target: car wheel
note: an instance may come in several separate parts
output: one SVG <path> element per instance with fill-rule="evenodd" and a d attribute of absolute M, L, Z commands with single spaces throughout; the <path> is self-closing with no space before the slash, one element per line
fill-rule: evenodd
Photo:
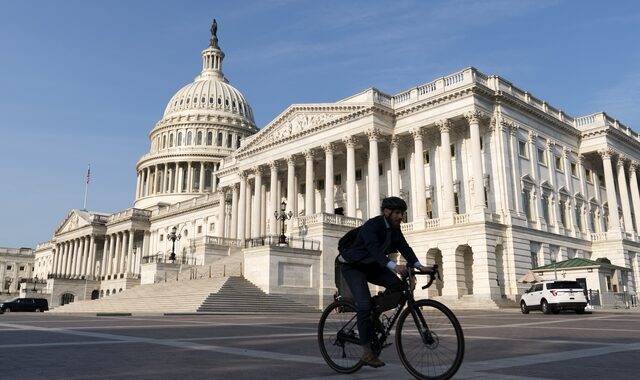
<path fill-rule="evenodd" d="M 541 309 L 544 314 L 550 314 L 552 310 L 551 309 L 551 308 L 546 300 L 542 300 L 541 303 Z"/>
<path fill-rule="evenodd" d="M 39 308 L 35 308 L 34 312 L 41 312 L 41 309 Z"/>
<path fill-rule="evenodd" d="M 7 308 L 3 311 L 6 312 L 11 312 L 11 308 Z"/>
<path fill-rule="evenodd" d="M 579 308 L 577 309 L 576 310 L 576 314 L 583 314 L 585 313 L 585 309 L 583 308 Z"/>
<path fill-rule="evenodd" d="M 521 312 L 524 314 L 529 314 L 529 310 L 526 305 L 524 301 L 521 301 L 520 306 Z"/>

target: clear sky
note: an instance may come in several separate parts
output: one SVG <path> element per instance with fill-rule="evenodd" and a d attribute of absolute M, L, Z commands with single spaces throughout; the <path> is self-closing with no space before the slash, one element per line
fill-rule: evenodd
<path fill-rule="evenodd" d="M 499 75 L 574 117 L 604 111 L 637 131 L 640 123 L 640 1 L 485 0 L 481 1 L 299 1 L 293 0 L 261 1 L 22 1 L 0 0 L 0 201 L 0 247 L 32 247 L 49 239 L 71 209 L 82 208 L 87 164 L 91 164 L 92 177 L 89 191 L 88 210 L 111 213 L 131 207 L 135 196 L 136 161 L 149 150 L 148 135 L 174 93 L 194 78 L 201 69 L 200 51 L 208 46 L 210 22 L 217 17 L 220 45 L 226 55 L 222 69 L 229 81 L 247 97 L 260 129 L 292 103 L 333 102 L 373 86 L 392 95 L 472 65 L 487 74 Z"/>

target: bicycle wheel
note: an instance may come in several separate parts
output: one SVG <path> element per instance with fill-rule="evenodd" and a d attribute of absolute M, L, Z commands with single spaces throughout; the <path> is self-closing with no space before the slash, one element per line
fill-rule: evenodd
<path fill-rule="evenodd" d="M 359 360 L 362 354 L 357 327 L 356 307 L 352 303 L 343 301 L 336 301 L 327 307 L 321 316 L 318 327 L 318 342 L 321 353 L 325 361 L 331 368 L 340 373 L 352 373 L 360 369 L 364 364 Z"/>
<path fill-rule="evenodd" d="M 399 358 L 407 370 L 418 379 L 433 380 L 450 379 L 458 370 L 462 362 L 464 354 L 464 338 L 462 329 L 456 317 L 445 305 L 433 300 L 420 300 L 415 302 L 415 316 L 407 307 L 401 314 L 398 321 L 395 340 Z M 428 327 L 428 331 L 423 330 L 420 315 L 424 318 Z"/>

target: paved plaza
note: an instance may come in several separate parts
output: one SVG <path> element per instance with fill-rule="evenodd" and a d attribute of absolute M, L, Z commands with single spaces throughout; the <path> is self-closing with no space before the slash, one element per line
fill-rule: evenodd
<path fill-rule="evenodd" d="M 272 315 L 145 315 L 122 316 L 62 315 L 33 313 L 0 314 L 0 379 L 306 379 L 411 379 L 399 362 L 394 346 L 389 347 L 382 355 L 388 366 L 378 369 L 364 368 L 352 376 L 336 374 L 324 364 L 316 344 L 316 325 L 320 314 Z M 456 311 L 465 331 L 466 350 L 464 363 L 456 379 L 569 379 L 582 378 L 625 379 L 637 377 L 640 346 L 640 313 L 615 314 L 609 313 L 544 315 L 536 311 L 524 316 L 515 310 L 485 312 L 477 311 Z"/>

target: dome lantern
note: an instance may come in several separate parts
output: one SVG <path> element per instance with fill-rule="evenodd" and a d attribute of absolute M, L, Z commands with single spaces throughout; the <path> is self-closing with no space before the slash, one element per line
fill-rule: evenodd
<path fill-rule="evenodd" d="M 202 51 L 203 63 L 203 68 L 201 74 L 196 79 L 195 81 L 215 78 L 222 81 L 227 82 L 222 71 L 222 64 L 225 54 L 218 46 L 217 29 L 217 23 L 214 18 L 211 28 L 211 33 L 210 44 L 208 48 Z"/>

